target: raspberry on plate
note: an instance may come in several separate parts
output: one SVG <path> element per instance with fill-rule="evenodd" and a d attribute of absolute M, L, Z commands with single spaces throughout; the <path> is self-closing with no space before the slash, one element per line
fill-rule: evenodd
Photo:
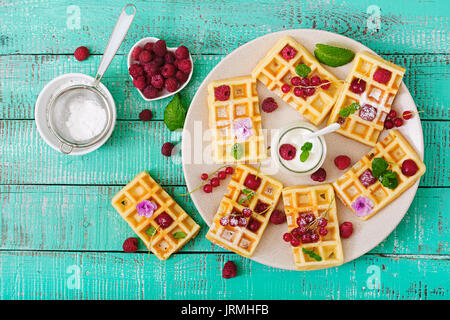
<path fill-rule="evenodd" d="M 351 160 L 348 156 L 342 155 L 338 155 L 334 160 L 334 162 L 336 166 L 339 170 L 345 170 L 350 165 L 351 161 Z"/>
<path fill-rule="evenodd" d="M 280 146 L 279 151 L 281 157 L 285 160 L 291 160 L 295 158 L 296 152 L 297 151 L 295 147 L 293 145 L 289 144 L 284 144 Z"/>
<path fill-rule="evenodd" d="M 160 57 L 164 57 L 165 53 L 167 52 L 167 48 L 166 43 L 164 40 L 157 40 L 153 45 L 153 51 L 156 55 Z"/>
<path fill-rule="evenodd" d="M 178 62 L 178 69 L 187 74 L 189 74 L 191 72 L 192 68 L 192 64 L 190 60 L 188 59 L 183 59 Z"/>
<path fill-rule="evenodd" d="M 164 87 L 164 79 L 162 75 L 161 74 L 157 74 L 151 77 L 151 84 L 156 88 L 160 89 Z"/>
<path fill-rule="evenodd" d="M 392 72 L 385 69 L 381 68 L 380 68 L 376 70 L 373 76 L 373 79 L 378 82 L 384 84 L 386 84 L 391 78 Z"/>
<path fill-rule="evenodd" d="M 353 224 L 350 222 L 345 222 L 341 224 L 340 229 L 340 234 L 342 238 L 348 238 L 352 235 L 353 231 Z"/>
<path fill-rule="evenodd" d="M 166 64 L 173 64 L 175 62 L 176 58 L 174 53 L 169 51 L 167 51 L 164 57 L 164 60 Z"/>
<path fill-rule="evenodd" d="M 150 62 L 152 59 L 153 58 L 151 52 L 150 52 L 146 50 L 142 50 L 142 51 L 139 55 L 139 61 L 143 63 L 148 62 Z"/>
<path fill-rule="evenodd" d="M 151 85 L 148 85 L 142 92 L 145 98 L 149 99 L 153 99 L 157 97 L 159 92 L 158 88 L 155 87 Z"/>
<path fill-rule="evenodd" d="M 138 78 L 134 79 L 133 80 L 133 85 L 138 89 L 142 90 L 146 87 L 147 83 L 146 82 L 146 78 L 143 76 L 139 76 Z"/>
<path fill-rule="evenodd" d="M 177 71 L 175 76 L 177 80 L 178 80 L 180 84 L 182 84 L 187 81 L 188 77 L 188 75 L 183 72 L 179 70 Z"/>
<path fill-rule="evenodd" d="M 312 174 L 311 173 L 311 178 L 313 181 L 322 182 L 326 180 L 326 173 L 325 169 L 321 168 L 320 167 L 317 171 Z"/>
<path fill-rule="evenodd" d="M 130 66 L 129 70 L 129 74 L 134 78 L 136 78 L 143 75 L 144 73 L 144 69 L 138 64 L 134 64 Z"/>
<path fill-rule="evenodd" d="M 139 56 L 143 49 L 140 47 L 138 46 L 134 48 L 132 52 L 132 58 L 135 60 L 139 60 Z"/>
<path fill-rule="evenodd" d="M 173 64 L 169 64 L 167 63 L 162 67 L 161 72 L 162 76 L 167 79 L 167 78 L 175 76 L 176 72 L 176 69 L 174 65 Z"/>
<path fill-rule="evenodd" d="M 272 112 L 278 108 L 278 104 L 275 102 L 274 98 L 270 97 L 264 99 L 261 107 L 263 111 L 267 113 L 271 113 Z"/>
<path fill-rule="evenodd" d="M 286 216 L 284 212 L 280 210 L 277 209 L 273 211 L 271 216 L 270 218 L 270 222 L 276 225 L 284 223 L 286 220 Z"/>
<path fill-rule="evenodd" d="M 167 78 L 164 85 L 165 89 L 169 92 L 175 92 L 178 88 L 178 80 L 177 82 L 176 78 L 170 77 L 171 78 Z"/>
<path fill-rule="evenodd" d="M 292 47 L 288 45 L 287 45 L 282 49 L 281 53 L 282 57 L 286 60 L 290 60 L 295 57 L 296 53 L 297 55 L 297 50 Z"/>

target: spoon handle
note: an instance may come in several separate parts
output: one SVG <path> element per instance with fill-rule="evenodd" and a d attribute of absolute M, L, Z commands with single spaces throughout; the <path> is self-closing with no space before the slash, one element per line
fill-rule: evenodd
<path fill-rule="evenodd" d="M 314 138 L 318 136 L 324 135 L 335 131 L 339 129 L 340 127 L 341 126 L 337 123 L 334 123 L 330 125 L 325 127 L 324 128 L 313 133 L 309 134 L 306 137 L 305 135 L 305 140 L 308 140 Z"/>

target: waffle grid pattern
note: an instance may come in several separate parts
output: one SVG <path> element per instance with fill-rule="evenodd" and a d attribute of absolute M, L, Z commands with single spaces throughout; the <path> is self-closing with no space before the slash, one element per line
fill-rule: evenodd
<path fill-rule="evenodd" d="M 275 45 L 259 63 L 252 72 L 253 77 L 259 80 L 270 90 L 274 92 L 315 125 L 319 125 L 324 119 L 330 111 L 338 96 L 341 84 L 336 77 L 322 66 L 309 51 L 294 39 L 291 37 L 287 36 L 280 39 Z M 282 92 L 281 87 L 286 83 L 290 85 L 292 77 L 297 76 L 295 68 L 300 62 L 311 68 L 310 76 L 318 75 L 322 80 L 330 80 L 331 86 L 326 90 L 318 88 L 313 95 L 305 99 L 295 96 L 292 89 L 287 93 Z M 297 52 L 294 58 L 288 61 L 282 57 L 281 52 L 286 45 L 293 47 Z"/>
<path fill-rule="evenodd" d="M 363 196 L 369 198 L 374 205 L 372 212 L 368 215 L 358 218 L 362 220 L 367 220 L 409 188 L 425 173 L 426 169 L 424 164 L 419 157 L 406 140 L 397 130 L 390 130 L 389 135 L 384 139 L 377 143 L 375 147 L 369 153 L 365 155 L 347 172 L 332 184 L 338 196 L 343 202 L 348 207 L 355 213 L 351 206 L 358 196 Z M 399 182 L 398 186 L 392 190 L 383 186 L 378 180 L 367 188 L 360 182 L 359 178 L 364 171 L 371 168 L 372 159 L 379 157 L 384 158 L 387 162 L 391 163 L 389 170 L 396 172 Z M 419 169 L 414 176 L 408 177 L 402 174 L 401 169 L 401 164 L 408 159 L 413 160 L 417 165 Z"/>
<path fill-rule="evenodd" d="M 225 195 L 222 200 L 208 232 L 206 238 L 212 242 L 224 248 L 246 257 L 252 256 L 265 230 L 271 215 L 279 200 L 282 191 L 283 185 L 276 180 L 259 172 L 253 168 L 245 165 L 240 164 L 236 168 L 232 176 Z M 260 225 L 256 233 L 250 230 L 245 226 L 239 226 L 233 227 L 229 225 L 223 227 L 220 223 L 221 217 L 228 217 L 234 212 L 241 212 L 246 207 L 250 208 L 253 212 L 252 216 L 248 219 L 250 224 L 255 219 Z M 247 188 L 244 184 L 245 180 L 249 174 L 257 175 L 261 179 L 261 183 L 255 194 L 248 203 L 238 203 L 245 195 L 242 191 Z M 255 212 L 255 208 L 260 201 L 269 205 L 270 209 L 262 215 Z"/>
<path fill-rule="evenodd" d="M 172 254 L 177 251 L 182 247 L 199 232 L 200 226 L 173 200 L 171 196 L 157 184 L 146 171 L 143 171 L 113 197 L 112 201 L 112 205 L 151 251 L 161 260 L 165 260 Z M 157 204 L 158 208 L 150 218 L 138 215 L 136 205 L 144 200 L 149 200 Z M 162 213 L 168 214 L 173 220 L 170 226 L 165 229 L 161 228 L 155 220 Z M 174 234 L 178 232 L 184 232 L 187 237 L 180 239 L 175 239 Z M 157 232 L 152 236 L 147 233 L 153 227 Z"/>
<path fill-rule="evenodd" d="M 249 76 L 244 76 L 229 79 L 214 81 L 208 84 L 208 90 L 209 124 L 212 131 L 212 139 L 213 153 L 215 162 L 220 164 L 225 163 L 248 162 L 255 163 L 266 158 L 267 154 L 262 130 L 258 96 L 256 89 L 256 80 Z M 238 141 L 233 132 L 233 127 L 236 120 L 244 119 L 246 118 L 251 119 L 252 125 L 252 135 L 245 141 Z M 227 85 L 231 88 L 230 93 L 230 98 L 226 101 L 220 101 L 215 99 L 214 89 L 222 85 Z M 232 147 L 235 143 L 239 143 L 243 148 L 244 152 L 242 158 L 238 159 L 234 158 L 231 153 Z"/>
<path fill-rule="evenodd" d="M 380 134 L 384 127 L 384 122 L 390 110 L 395 97 L 401 84 L 405 69 L 367 52 L 358 52 L 355 57 L 352 66 L 345 83 L 328 120 L 328 124 L 337 122 L 342 124 L 338 132 L 345 136 L 370 146 L 374 146 L 376 143 Z M 355 102 L 358 102 L 362 108 L 366 103 L 378 109 L 374 120 L 368 121 L 361 118 L 358 111 L 346 118 L 340 118 L 339 111 Z M 380 67 L 391 72 L 391 77 L 387 84 L 383 84 L 373 80 L 373 75 Z M 360 79 L 366 81 L 366 86 L 365 91 L 361 94 L 354 93 L 349 89 L 351 84 L 354 79 Z"/>
<path fill-rule="evenodd" d="M 297 186 L 285 188 L 282 193 L 287 220 L 288 230 L 291 231 L 298 226 L 297 222 L 297 218 L 304 213 L 313 213 L 317 219 L 324 211 L 328 210 L 328 222 L 327 226 L 328 232 L 326 236 L 320 236 L 319 242 L 311 243 L 302 243 L 297 247 L 292 247 L 295 265 L 298 270 L 310 270 L 321 269 L 340 265 L 344 262 L 343 253 L 339 231 L 339 226 L 333 188 L 329 183 L 315 186 Z M 323 259 L 319 262 L 303 252 L 303 248 L 315 252 Z"/>

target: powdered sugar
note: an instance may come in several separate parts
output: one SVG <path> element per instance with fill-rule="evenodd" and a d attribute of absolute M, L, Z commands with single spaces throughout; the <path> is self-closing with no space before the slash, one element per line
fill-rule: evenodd
<path fill-rule="evenodd" d="M 88 100 L 76 99 L 68 106 L 69 114 L 66 124 L 70 134 L 75 141 L 84 141 L 92 139 L 101 133 L 105 127 L 107 120 L 107 116 L 105 111 L 99 103 L 93 100 Z"/>

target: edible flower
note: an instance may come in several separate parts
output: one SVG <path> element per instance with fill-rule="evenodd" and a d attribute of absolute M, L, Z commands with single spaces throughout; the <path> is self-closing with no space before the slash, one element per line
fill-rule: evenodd
<path fill-rule="evenodd" d="M 136 206 L 137 212 L 139 216 L 144 216 L 147 218 L 151 218 L 155 211 L 158 207 L 157 206 L 154 202 L 147 200 L 143 200 L 143 201 L 137 204 Z"/>
<path fill-rule="evenodd" d="M 374 206 L 373 202 L 368 198 L 363 196 L 359 196 L 351 205 L 351 206 L 355 213 L 358 217 L 362 217 L 370 214 L 374 210 L 372 210 Z"/>
<path fill-rule="evenodd" d="M 235 136 L 240 140 L 247 140 L 252 134 L 251 127 L 252 129 L 252 122 L 250 118 L 246 118 L 235 121 L 233 129 Z"/>

